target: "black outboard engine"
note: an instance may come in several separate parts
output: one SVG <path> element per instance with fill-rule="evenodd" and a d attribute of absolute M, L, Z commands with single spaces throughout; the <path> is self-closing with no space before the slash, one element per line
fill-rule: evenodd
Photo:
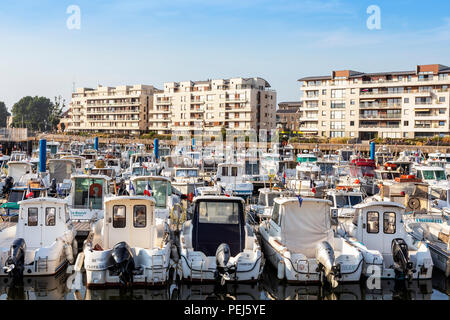
<path fill-rule="evenodd" d="M 400 278 L 405 275 L 410 281 L 412 277 L 415 270 L 413 270 L 413 264 L 410 260 L 409 255 L 408 246 L 404 240 L 400 238 L 397 238 L 392 241 L 391 248 L 392 253 L 394 262 L 394 269 L 396 274 L 396 278 Z"/>
<path fill-rule="evenodd" d="M 218 247 L 216 251 L 216 269 L 215 276 L 216 280 L 220 280 L 222 286 L 226 281 L 230 280 L 230 274 L 235 273 L 236 269 L 234 265 L 229 266 L 228 263 L 231 256 L 231 251 L 229 245 L 225 243 L 221 243 Z"/>
<path fill-rule="evenodd" d="M 19 281 L 23 279 L 24 265 L 26 246 L 24 238 L 19 238 L 14 240 L 13 244 L 11 245 L 9 255 L 7 260 L 3 269 L 9 276 L 13 278 L 14 283 Z"/>
<path fill-rule="evenodd" d="M 125 242 L 119 242 L 113 247 L 112 252 L 112 256 L 114 260 L 114 264 L 111 268 L 113 269 L 115 273 L 119 275 L 119 278 L 122 285 L 133 285 L 133 272 L 135 269 L 135 265 L 131 249 L 129 245 Z"/>
<path fill-rule="evenodd" d="M 14 184 L 14 180 L 13 177 L 9 176 L 5 178 L 5 183 L 2 189 L 2 195 L 5 196 L 10 193 L 11 190 Z"/>

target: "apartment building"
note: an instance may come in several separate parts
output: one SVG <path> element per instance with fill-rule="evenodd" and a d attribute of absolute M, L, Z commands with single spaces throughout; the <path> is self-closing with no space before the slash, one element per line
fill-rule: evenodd
<path fill-rule="evenodd" d="M 450 135 L 450 67 L 438 64 L 430 65 L 417 65 L 415 70 L 407 71 L 368 73 L 350 70 L 332 71 L 330 76 L 312 76 L 299 79 L 301 83 L 301 131 L 308 135 L 317 135 L 327 137 L 357 137 L 363 140 L 369 140 L 376 137 L 387 138 L 401 138 L 428 137 L 436 135 Z"/>
<path fill-rule="evenodd" d="M 72 95 L 72 99 L 69 105 L 69 116 L 71 120 L 68 124 L 67 131 L 72 132 L 107 133 L 137 135 L 147 131 L 148 123 L 148 112 L 153 106 L 153 94 L 156 89 L 150 85 L 123 85 L 125 86 L 109 87 L 99 86 L 95 89 L 89 88 L 78 88 Z"/>
<path fill-rule="evenodd" d="M 160 133 L 170 133 L 174 130 L 181 132 L 186 131 L 186 134 L 192 134 L 196 131 L 203 131 L 207 133 L 215 134 L 223 128 L 238 130 L 258 129 L 276 129 L 276 92 L 270 89 L 269 83 L 261 78 L 232 78 L 230 79 L 223 79 L 200 81 L 168 82 L 164 84 L 164 89 L 155 92 L 153 106 L 149 107 L 148 130 Z"/>
<path fill-rule="evenodd" d="M 276 113 L 276 119 L 277 127 L 283 131 L 295 132 L 300 131 L 300 121 L 301 111 L 302 102 L 298 101 L 291 102 L 280 102 L 278 105 L 278 109 Z"/>

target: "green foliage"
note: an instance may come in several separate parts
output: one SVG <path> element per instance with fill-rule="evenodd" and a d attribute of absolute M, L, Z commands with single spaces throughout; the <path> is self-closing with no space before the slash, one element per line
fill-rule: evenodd
<path fill-rule="evenodd" d="M 44 131 L 56 131 L 62 115 L 62 110 L 64 106 L 64 101 L 60 96 L 55 98 L 55 103 L 51 102 L 49 98 L 36 96 L 34 97 L 28 96 L 15 103 L 12 109 L 13 121 L 12 126 L 17 128 L 24 127 L 30 130 L 43 132 Z"/>
<path fill-rule="evenodd" d="M 10 116 L 10 114 L 7 109 L 5 103 L 0 101 L 0 128 L 5 127 L 6 127 L 7 123 L 7 116 Z"/>

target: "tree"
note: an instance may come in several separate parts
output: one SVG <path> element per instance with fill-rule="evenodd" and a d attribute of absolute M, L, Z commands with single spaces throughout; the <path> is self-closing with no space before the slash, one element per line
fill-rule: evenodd
<path fill-rule="evenodd" d="M 34 97 L 28 96 L 15 103 L 12 109 L 13 119 L 12 126 L 18 128 L 28 128 L 29 130 L 40 131 L 56 131 L 62 115 L 62 109 L 64 106 L 64 101 L 60 96 L 55 98 L 55 103 L 52 103 L 49 98 L 36 96 Z"/>
<path fill-rule="evenodd" d="M 0 101 L 0 128 L 2 127 L 6 127 L 7 125 L 7 117 L 11 115 L 10 114 L 7 109 L 5 103 Z"/>
<path fill-rule="evenodd" d="M 60 126 L 61 130 L 61 132 L 64 132 L 65 130 L 65 124 L 63 121 Z"/>

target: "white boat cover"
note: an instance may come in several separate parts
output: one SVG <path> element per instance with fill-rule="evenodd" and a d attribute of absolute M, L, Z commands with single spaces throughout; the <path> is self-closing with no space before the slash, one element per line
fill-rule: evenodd
<path fill-rule="evenodd" d="M 330 206 L 328 202 L 321 200 L 317 201 L 303 201 L 300 208 L 299 201 L 291 201 L 287 202 L 283 205 L 284 209 L 281 213 L 281 241 L 291 253 L 301 253 L 310 258 L 314 258 L 316 245 L 323 241 L 329 241 L 332 246 L 333 232 L 330 223 Z"/>

